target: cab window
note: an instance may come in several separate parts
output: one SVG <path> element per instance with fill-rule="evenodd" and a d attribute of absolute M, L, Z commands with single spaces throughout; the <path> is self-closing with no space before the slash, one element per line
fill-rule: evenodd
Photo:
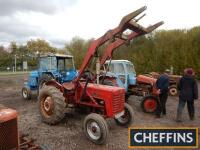
<path fill-rule="evenodd" d="M 125 70 L 124 69 L 123 64 L 119 63 L 116 63 L 115 66 L 115 71 L 114 69 L 115 73 L 120 74 L 118 73 L 122 74 L 125 74 Z"/>
<path fill-rule="evenodd" d="M 136 73 L 133 65 L 129 64 L 126 64 L 127 70 L 128 73 L 131 74 L 129 73 L 134 73 L 135 74 Z"/>

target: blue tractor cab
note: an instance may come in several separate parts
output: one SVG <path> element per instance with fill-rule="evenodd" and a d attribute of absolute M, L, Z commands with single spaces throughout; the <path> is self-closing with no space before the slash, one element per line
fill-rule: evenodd
<path fill-rule="evenodd" d="M 138 77 L 136 77 L 136 73 L 134 67 L 134 66 L 130 61 L 126 60 L 109 60 L 111 61 L 106 61 L 106 62 L 102 69 L 103 69 L 102 75 L 100 79 L 101 80 L 101 84 L 112 86 L 117 86 L 122 87 L 126 90 L 125 96 L 125 100 L 128 100 L 129 96 L 133 95 L 142 96 L 144 97 L 141 100 L 141 108 L 142 108 L 144 112 L 153 113 L 157 109 L 158 103 L 157 94 L 156 96 L 153 92 L 155 87 L 154 83 L 153 85 L 155 79 L 147 76 L 141 75 Z"/>
<path fill-rule="evenodd" d="M 110 61 L 106 61 L 105 64 L 105 68 L 109 67 L 108 68 L 108 72 L 107 70 L 106 76 L 112 76 L 116 78 L 117 85 L 121 87 L 124 87 L 127 93 L 128 91 L 128 89 L 130 85 L 136 85 L 136 73 L 134 67 L 134 66 L 130 61 L 126 60 L 112 60 Z"/>
<path fill-rule="evenodd" d="M 45 55 L 41 55 L 38 60 L 38 69 L 30 72 L 27 82 L 25 82 L 24 86 L 22 89 L 22 95 L 24 99 L 31 99 L 31 91 L 37 90 L 37 91 L 48 81 L 54 79 L 58 81 L 59 83 L 70 82 L 78 75 L 78 73 L 75 68 L 74 63 L 73 56 L 69 55 L 57 54 L 47 54 Z"/>

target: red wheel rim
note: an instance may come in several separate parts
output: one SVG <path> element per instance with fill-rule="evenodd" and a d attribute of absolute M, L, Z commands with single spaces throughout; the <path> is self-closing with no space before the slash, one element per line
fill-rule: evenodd
<path fill-rule="evenodd" d="M 144 103 L 144 107 L 147 112 L 154 112 L 156 110 L 157 104 L 157 102 L 153 99 L 150 98 L 146 99 Z"/>

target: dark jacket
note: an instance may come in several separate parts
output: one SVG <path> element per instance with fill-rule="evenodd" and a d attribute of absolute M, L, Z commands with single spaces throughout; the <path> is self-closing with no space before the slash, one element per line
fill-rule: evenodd
<path fill-rule="evenodd" d="M 187 75 L 184 75 L 180 80 L 178 86 L 179 92 L 180 90 L 179 98 L 184 101 L 191 101 L 195 99 L 198 99 L 198 89 L 196 80 L 191 76 Z"/>
<path fill-rule="evenodd" d="M 161 90 L 161 95 L 163 93 L 167 93 L 168 92 L 169 84 L 169 77 L 165 74 L 163 74 L 157 79 L 156 84 L 157 88 Z"/>

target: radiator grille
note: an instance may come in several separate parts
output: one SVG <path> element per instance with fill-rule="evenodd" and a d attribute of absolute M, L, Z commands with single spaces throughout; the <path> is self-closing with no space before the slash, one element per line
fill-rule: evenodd
<path fill-rule="evenodd" d="M 125 94 L 121 93 L 116 93 L 118 94 L 114 94 L 113 97 L 113 113 L 115 114 L 121 112 L 124 108 Z"/>
<path fill-rule="evenodd" d="M 18 118 L 14 119 L 1 123 L 0 124 L 0 150 L 5 150 L 14 149 L 18 147 L 18 136 L 17 123 L 17 119 Z"/>

